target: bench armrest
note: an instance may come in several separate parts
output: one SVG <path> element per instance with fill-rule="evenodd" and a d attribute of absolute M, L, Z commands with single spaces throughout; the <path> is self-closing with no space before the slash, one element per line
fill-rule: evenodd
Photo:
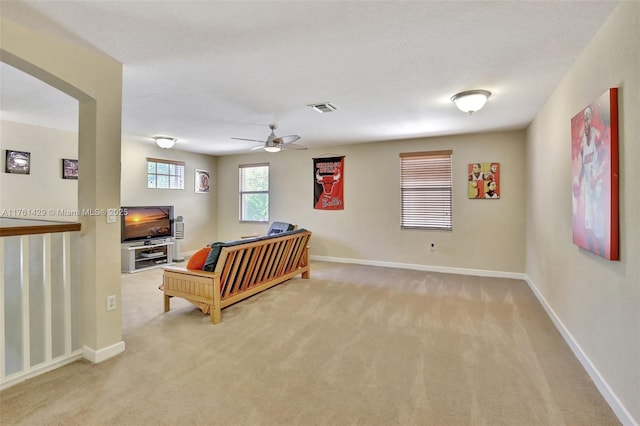
<path fill-rule="evenodd" d="M 168 266 L 161 268 L 165 271 L 184 274 L 197 276 L 209 278 L 213 278 L 220 275 L 219 273 L 199 270 L 193 269 L 188 269 L 184 267 L 176 266 Z"/>

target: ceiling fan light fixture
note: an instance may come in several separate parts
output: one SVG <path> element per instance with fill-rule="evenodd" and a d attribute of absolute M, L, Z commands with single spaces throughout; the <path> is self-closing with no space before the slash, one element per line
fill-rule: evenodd
<path fill-rule="evenodd" d="M 177 139 L 163 136 L 160 137 L 155 137 L 154 139 L 157 145 L 161 148 L 165 149 L 169 149 L 173 147 Z"/>
<path fill-rule="evenodd" d="M 481 109 L 486 103 L 488 99 L 491 95 L 491 92 L 484 90 L 469 90 L 455 94 L 451 99 L 461 111 L 471 114 Z"/>
<path fill-rule="evenodd" d="M 265 151 L 272 153 L 276 153 L 280 151 L 281 151 L 281 147 L 277 145 L 273 145 L 275 146 L 267 146 L 263 149 L 265 149 Z"/>

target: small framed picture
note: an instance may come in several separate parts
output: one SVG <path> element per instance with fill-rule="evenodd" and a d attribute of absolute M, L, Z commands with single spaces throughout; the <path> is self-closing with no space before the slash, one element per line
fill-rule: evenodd
<path fill-rule="evenodd" d="M 62 179 L 73 179 L 78 180 L 78 159 L 62 159 Z"/>
<path fill-rule="evenodd" d="M 30 153 L 21 151 L 6 150 L 5 173 L 20 174 L 30 174 Z"/>
<path fill-rule="evenodd" d="M 195 193 L 209 193 L 210 189 L 210 175 L 208 171 L 199 169 L 195 169 Z"/>

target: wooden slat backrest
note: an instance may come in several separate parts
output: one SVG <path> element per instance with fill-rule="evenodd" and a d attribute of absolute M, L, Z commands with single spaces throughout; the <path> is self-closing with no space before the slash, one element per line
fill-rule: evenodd
<path fill-rule="evenodd" d="M 245 282 L 243 284 L 243 288 L 248 288 L 249 284 L 256 281 L 256 277 L 260 271 L 260 265 L 262 264 L 263 254 L 265 250 L 265 246 L 258 246 L 255 250 L 252 257 L 252 267 L 250 271 L 247 275 Z"/>
<path fill-rule="evenodd" d="M 276 275 L 276 271 L 278 264 L 282 259 L 282 254 L 283 250 L 284 242 L 280 241 L 274 245 L 274 251 L 272 252 L 272 256 L 269 269 L 268 268 L 267 275 L 265 281 L 271 279 Z"/>
<path fill-rule="evenodd" d="M 282 275 L 287 269 L 288 262 L 292 253 L 292 247 L 295 243 L 296 240 L 288 240 L 284 245 L 283 250 L 283 254 L 281 258 L 277 269 L 276 274 Z"/>
<path fill-rule="evenodd" d="M 246 261 L 247 263 L 242 280 L 239 285 L 238 290 L 243 292 L 247 287 L 249 283 L 250 278 L 253 274 L 255 267 L 257 259 L 256 258 L 257 253 L 260 251 L 260 247 L 256 247 L 251 249 L 247 252 Z"/>
<path fill-rule="evenodd" d="M 242 252 L 238 251 L 234 251 L 229 257 L 230 266 L 228 274 L 226 278 L 226 294 L 231 295 L 233 291 L 233 286 L 237 272 L 238 264 L 238 258 L 241 258 Z"/>
<path fill-rule="evenodd" d="M 262 264 L 260 268 L 260 272 L 257 277 L 256 282 L 262 282 L 265 276 L 266 276 L 266 272 L 270 266 L 272 257 L 273 257 L 274 247 L 273 243 L 271 243 L 266 246 L 262 260 Z"/>
<path fill-rule="evenodd" d="M 289 240 L 284 244 L 283 251 L 283 255 L 281 259 L 280 260 L 278 267 L 276 271 L 276 274 L 283 274 L 286 269 L 287 264 L 289 259 L 292 252 L 291 249 L 295 241 L 296 240 Z"/>
<path fill-rule="evenodd" d="M 304 265 L 300 265 L 300 259 L 303 253 L 303 250 L 306 248 L 308 239 L 301 239 L 297 240 L 292 248 L 293 254 L 289 258 L 289 262 L 287 265 L 287 271 L 291 270 L 295 267 L 300 266 L 306 266 Z"/>
<path fill-rule="evenodd" d="M 293 270 L 306 265 L 300 264 L 310 237 L 310 232 L 302 232 L 266 240 L 263 240 L 222 248 L 215 271 L 220 273 L 221 287 L 221 300 L 228 298 Z"/>
<path fill-rule="evenodd" d="M 258 275 L 256 282 L 262 282 L 264 281 L 271 264 L 271 259 L 273 258 L 274 246 L 273 244 L 269 244 L 266 251 L 264 255 L 260 273 Z"/>

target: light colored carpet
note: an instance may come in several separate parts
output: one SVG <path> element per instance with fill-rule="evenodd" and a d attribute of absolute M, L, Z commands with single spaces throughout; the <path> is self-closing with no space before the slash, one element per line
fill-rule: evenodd
<path fill-rule="evenodd" d="M 122 276 L 122 299 L 125 353 L 98 365 L 79 361 L 1 392 L 1 424 L 128 425 L 505 425 L 609 425 L 620 424 L 525 283 L 519 280 L 474 277 L 355 265 L 313 262 L 311 280 L 296 278 L 222 311 L 222 324 L 215 325 L 189 302 L 173 297 L 171 312 L 164 314 L 159 269 Z"/>

